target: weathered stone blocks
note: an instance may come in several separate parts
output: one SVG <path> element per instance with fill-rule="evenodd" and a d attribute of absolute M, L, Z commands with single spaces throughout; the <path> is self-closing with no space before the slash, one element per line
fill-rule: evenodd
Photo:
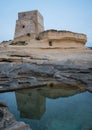
<path fill-rule="evenodd" d="M 33 33 L 38 34 L 40 32 L 44 31 L 44 27 L 43 16 L 36 10 L 33 11 L 23 12 L 22 12 L 18 14 L 18 20 L 16 22 L 16 26 L 14 38 L 16 38 L 22 36 L 29 35 Z"/>

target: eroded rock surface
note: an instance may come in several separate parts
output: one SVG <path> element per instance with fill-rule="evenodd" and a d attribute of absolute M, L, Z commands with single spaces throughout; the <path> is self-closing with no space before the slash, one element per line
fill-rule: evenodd
<path fill-rule="evenodd" d="M 65 49 L 63 48 L 57 48 L 52 46 L 50 47 L 45 48 L 41 47 L 37 48 L 37 46 L 33 48 L 32 47 L 30 43 L 30 45 L 22 46 L 24 45 L 20 46 L 15 45 L 15 46 L 5 44 L 5 46 L 3 45 L 0 46 L 0 92 L 14 91 L 21 89 L 42 87 L 47 86 L 46 90 L 48 90 L 46 92 L 40 91 L 40 93 L 45 93 L 46 96 L 55 98 L 57 97 L 57 93 L 60 92 L 60 96 L 61 95 L 65 96 L 69 94 L 71 95 L 75 92 L 76 93 L 75 89 L 76 87 L 78 92 L 88 91 L 92 92 L 92 50 L 83 48 L 72 48 L 70 47 Z M 0 130 L 30 130 L 29 126 L 22 122 L 17 122 L 13 116 L 4 105 L 0 105 L 1 112 L 0 116 Z M 71 89 L 71 94 L 66 91 L 66 95 L 63 95 L 63 92 L 58 90 L 56 94 L 55 92 L 57 91 L 53 90 L 53 95 L 52 95 L 48 92 L 50 92 L 48 88 L 49 86 L 53 89 L 56 85 L 58 87 L 63 86 L 63 88 Z M 5 116 L 3 118 L 3 116 L 2 109 L 3 111 Z M 34 40 L 33 43 L 34 45 Z"/>
<path fill-rule="evenodd" d="M 20 122 L 16 121 L 16 120 L 13 115 L 14 114 L 12 114 L 9 112 L 7 107 L 0 107 L 0 112 L 2 112 L 2 119 L 0 121 L 0 130 L 30 130 L 32 129 L 28 126 L 30 125 L 25 124 L 24 122 Z M 0 115 L 1 117 L 1 113 Z"/>
<path fill-rule="evenodd" d="M 8 91 L 25 88 L 37 87 L 47 85 L 50 83 L 52 83 L 56 82 L 64 86 L 72 86 L 77 87 L 77 86 L 82 88 L 83 86 L 84 88 L 91 87 L 92 85 L 92 68 L 91 68 L 87 66 L 80 66 L 80 68 L 79 69 L 79 65 L 72 65 L 72 66 L 66 63 L 60 65 L 55 64 L 51 64 L 43 63 L 45 64 L 31 63 L 1 63 L 0 66 L 0 92 Z"/>

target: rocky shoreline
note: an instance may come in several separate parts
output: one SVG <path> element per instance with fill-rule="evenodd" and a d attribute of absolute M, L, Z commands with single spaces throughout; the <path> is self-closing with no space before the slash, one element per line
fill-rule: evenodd
<path fill-rule="evenodd" d="M 0 114 L 1 112 L 3 116 L 0 122 L 0 130 L 31 130 L 29 126 L 30 125 L 25 124 L 24 122 L 20 122 L 16 121 L 16 120 L 13 115 L 13 114 L 10 113 L 7 107 L 3 105 L 3 107 L 0 102 Z"/>
<path fill-rule="evenodd" d="M 0 60 L 0 93 L 5 92 L 12 91 L 16 91 L 21 89 L 34 88 L 44 87 L 49 86 L 53 88 L 53 86 L 61 86 L 65 87 L 74 88 L 72 87 L 78 88 L 82 91 L 87 91 L 92 92 L 92 50 L 88 49 L 80 48 L 82 49 L 55 49 L 57 48 L 51 49 L 36 49 L 28 47 L 24 47 L 24 46 L 18 48 L 17 46 L 13 47 L 12 46 L 10 47 L 0 47 L 0 55 L 1 53 Z M 3 130 L 30 130 L 29 126 L 22 122 L 18 122 L 14 119 L 13 115 L 9 112 L 7 107 L 4 107 L 0 106 L 0 116 L 1 114 L 0 121 L 0 129 Z M 2 112 L 5 113 L 6 116 L 2 118 Z M 3 124 L 7 124 L 6 126 Z"/>
<path fill-rule="evenodd" d="M 53 64 L 47 63 L 43 64 L 37 63 L 16 63 L 2 62 L 0 65 L 0 92 L 3 92 L 14 91 L 22 89 L 42 87 L 47 86 L 52 86 L 50 87 L 57 86 L 70 87 L 70 88 L 74 87 L 78 88 L 82 91 L 87 91 L 92 92 L 92 69 L 90 65 L 89 69 L 86 65 L 82 68 L 76 65 L 75 67 L 75 65 L 71 67 L 70 68 L 69 64 L 61 64 L 63 65 L 57 64 Z M 31 130 L 28 125 L 27 126 L 24 122 L 20 122 L 16 121 L 12 114 L 8 111 L 8 108 L 4 107 L 0 107 L 0 110 L 3 111 L 4 115 L 4 118 L 1 119 L 0 124 L 0 128 L 3 130 Z"/>
<path fill-rule="evenodd" d="M 82 68 L 78 66 L 71 66 L 68 64 L 63 64 L 61 65 L 45 63 L 46 64 L 30 63 L 4 63 L 4 62 L 0 64 L 0 92 L 11 91 L 12 91 L 16 90 L 25 88 L 23 89 L 34 87 L 40 87 L 45 86 L 51 83 L 52 84 L 56 83 L 55 82 L 64 86 L 74 86 L 88 89 L 89 88 L 92 86 L 92 70 L 91 66 L 89 67 L 85 66 Z"/>

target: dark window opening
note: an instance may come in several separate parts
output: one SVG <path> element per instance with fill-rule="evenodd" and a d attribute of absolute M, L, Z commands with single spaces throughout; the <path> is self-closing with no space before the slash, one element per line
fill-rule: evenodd
<path fill-rule="evenodd" d="M 22 25 L 22 28 L 25 28 L 25 25 Z"/>
<path fill-rule="evenodd" d="M 26 35 L 30 37 L 30 33 L 26 33 L 28 34 Z"/>
<path fill-rule="evenodd" d="M 49 46 L 52 46 L 52 41 L 49 41 Z"/>
<path fill-rule="evenodd" d="M 39 40 L 40 40 L 40 37 L 37 37 L 34 39 Z"/>

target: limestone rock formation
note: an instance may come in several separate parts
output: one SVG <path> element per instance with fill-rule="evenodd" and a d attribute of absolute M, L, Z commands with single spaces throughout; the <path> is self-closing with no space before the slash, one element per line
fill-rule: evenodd
<path fill-rule="evenodd" d="M 92 86 L 92 70 L 90 65 L 92 65 L 92 64 L 88 62 L 90 64 L 82 64 L 83 62 L 79 64 L 70 63 L 70 61 L 65 62 L 67 63 L 61 63 L 57 62 L 57 64 L 55 63 L 42 63 L 42 64 L 38 62 L 39 63 L 1 63 L 0 66 L 0 92 L 10 91 L 14 91 L 15 90 L 25 88 L 23 89 L 34 87 L 40 87 L 48 85 L 49 83 L 54 84 L 54 82 L 56 82 L 62 86 L 68 87 L 69 86 L 79 87 L 79 88 L 87 90 L 87 88 Z"/>
<path fill-rule="evenodd" d="M 0 112 L 1 113 L 2 113 L 2 116 L 2 117 L 0 121 L 0 130 L 31 130 L 31 129 L 28 125 L 23 122 L 20 122 L 16 121 L 13 115 L 13 114 L 10 113 L 7 107 L 0 107 Z M 1 114 L 0 114 L 0 117 L 1 115 Z"/>
<path fill-rule="evenodd" d="M 61 48 L 68 47 L 80 47 L 84 45 L 87 41 L 87 38 L 85 34 L 76 33 L 68 31 L 60 30 L 61 31 L 54 30 L 50 30 L 44 31 L 44 22 L 43 17 L 37 10 L 33 10 L 35 11 L 21 12 L 18 14 L 18 20 L 16 21 L 16 25 L 14 39 L 13 43 L 20 42 L 18 41 L 23 41 L 27 42 L 31 45 L 32 43 L 32 47 L 38 46 L 36 47 L 40 48 L 38 47 L 45 47 L 43 48 L 50 47 L 63 47 Z"/>

